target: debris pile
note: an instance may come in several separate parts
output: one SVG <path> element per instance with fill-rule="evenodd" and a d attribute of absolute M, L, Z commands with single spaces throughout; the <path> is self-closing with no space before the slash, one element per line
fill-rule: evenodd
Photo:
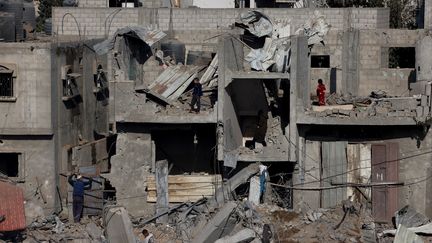
<path fill-rule="evenodd" d="M 429 218 L 419 213 L 414 209 L 408 205 L 399 210 L 395 214 L 394 220 L 396 229 L 386 229 L 378 232 L 378 237 L 382 239 L 387 239 L 391 240 L 394 236 L 394 242 L 400 243 L 405 242 L 416 242 L 420 243 L 425 242 L 430 242 L 432 239 L 432 224 Z"/>
<path fill-rule="evenodd" d="M 307 114 L 319 117 L 355 118 L 380 117 L 410 117 L 420 119 L 429 115 L 430 111 L 429 96 L 425 95 L 416 95 L 409 97 L 390 97 L 383 91 L 378 91 L 370 93 L 372 94 L 368 97 L 357 97 L 349 95 L 341 95 L 334 93 L 327 97 L 326 102 L 329 105 L 323 106 L 312 106 L 312 112 L 306 112 Z"/>
<path fill-rule="evenodd" d="M 47 217 L 35 219 L 27 228 L 25 232 L 26 238 L 31 242 L 58 242 L 74 240 L 87 240 L 90 242 L 103 242 L 105 238 L 103 230 L 102 217 L 86 217 L 82 218 L 81 223 L 72 223 L 66 218 L 62 218 L 52 215 Z"/>
<path fill-rule="evenodd" d="M 245 60 L 249 62 L 252 69 L 258 71 L 288 72 L 290 65 L 291 33 L 291 21 L 287 19 L 283 20 L 273 20 L 269 17 L 258 11 L 250 11 L 240 15 L 241 23 L 236 23 L 237 26 L 246 30 L 256 38 L 266 37 L 263 47 L 254 49 L 250 47 L 250 52 L 246 55 Z M 319 11 L 315 11 L 313 17 L 305 22 L 303 26 L 295 32 L 295 35 L 305 35 L 308 39 L 308 45 L 311 49 L 314 44 L 324 44 L 324 38 L 327 34 L 331 26 L 326 21 L 324 16 Z"/>

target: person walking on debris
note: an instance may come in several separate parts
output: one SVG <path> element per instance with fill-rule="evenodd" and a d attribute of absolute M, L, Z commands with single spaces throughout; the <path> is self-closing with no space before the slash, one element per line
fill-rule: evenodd
<path fill-rule="evenodd" d="M 191 114 L 194 110 L 197 114 L 198 113 L 200 112 L 200 108 L 201 102 L 200 104 L 200 99 L 203 94 L 202 90 L 202 86 L 200 83 L 198 78 L 195 78 L 193 82 L 194 82 L 193 92 L 192 95 L 193 95 L 192 100 L 190 105 L 191 107 L 190 112 Z M 195 109 L 194 107 L 196 104 L 197 108 Z"/>
<path fill-rule="evenodd" d="M 319 102 L 319 106 L 324 106 L 325 104 L 325 92 L 326 88 L 324 84 L 322 79 L 319 79 L 316 91 Z"/>
<path fill-rule="evenodd" d="M 79 174 L 73 174 L 69 176 L 68 180 L 69 184 L 73 187 L 73 212 L 74 222 L 76 223 L 80 222 L 81 216 L 83 211 L 84 201 L 84 190 L 88 190 L 92 188 L 91 187 L 92 179 L 90 178 L 86 180 Z"/>

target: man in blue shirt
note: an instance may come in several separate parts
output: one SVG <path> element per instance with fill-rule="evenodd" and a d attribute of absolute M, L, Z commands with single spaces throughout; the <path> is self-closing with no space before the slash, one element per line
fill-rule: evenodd
<path fill-rule="evenodd" d="M 193 94 L 192 100 L 190 105 L 191 107 L 190 112 L 191 114 L 194 110 L 197 113 L 201 112 L 200 111 L 200 99 L 203 94 L 202 90 L 202 86 L 200 83 L 198 78 L 195 78 L 194 81 L 193 91 L 192 96 Z M 197 105 L 197 109 L 194 109 L 195 104 Z"/>
<path fill-rule="evenodd" d="M 78 174 L 73 174 L 69 176 L 68 180 L 69 184 L 73 187 L 73 211 L 74 221 L 75 223 L 80 222 L 81 216 L 83 211 L 84 201 L 84 190 L 92 189 L 91 188 L 92 179 L 90 177 L 88 180 L 83 178 L 82 175 Z"/>

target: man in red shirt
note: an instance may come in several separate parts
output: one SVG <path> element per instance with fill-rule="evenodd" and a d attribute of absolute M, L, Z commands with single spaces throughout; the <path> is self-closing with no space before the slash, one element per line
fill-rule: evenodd
<path fill-rule="evenodd" d="M 323 85 L 323 80 L 321 79 L 318 80 L 318 85 L 316 91 L 319 103 L 319 106 L 324 106 L 325 104 L 325 92 L 326 88 L 324 84 Z"/>

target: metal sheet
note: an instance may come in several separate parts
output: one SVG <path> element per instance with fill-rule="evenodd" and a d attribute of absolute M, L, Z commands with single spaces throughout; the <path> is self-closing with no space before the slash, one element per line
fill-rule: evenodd
<path fill-rule="evenodd" d="M 383 143 L 382 145 L 372 145 L 372 175 L 371 182 L 386 182 L 386 167 L 385 163 L 386 159 L 386 147 Z M 386 221 L 386 189 L 382 187 L 377 187 L 372 189 L 372 213 L 375 219 L 379 221 Z"/>
<path fill-rule="evenodd" d="M 172 100 L 176 100 L 187 88 L 191 83 L 196 76 L 199 71 L 203 70 L 204 66 L 188 66 L 179 65 L 168 67 L 164 72 L 157 77 L 155 81 L 151 83 L 146 91 L 164 99 Z"/>
<path fill-rule="evenodd" d="M 347 157 L 346 152 L 347 142 L 322 142 L 322 164 L 321 169 L 322 186 L 331 186 L 331 183 L 347 183 L 347 177 L 346 173 L 347 169 Z M 346 188 L 339 188 L 335 189 L 325 190 L 321 192 L 321 207 L 326 208 L 335 206 L 343 200 L 345 200 L 347 195 Z"/>
<path fill-rule="evenodd" d="M 389 143 L 387 144 L 376 144 L 372 145 L 372 182 L 379 182 L 398 181 L 398 162 L 399 152 L 398 144 L 394 143 Z M 372 213 L 376 221 L 391 222 L 394 212 L 396 212 L 398 208 L 398 191 L 397 187 L 374 187 L 372 190 Z"/>
<path fill-rule="evenodd" d="M 23 190 L 19 187 L 13 185 L 9 183 L 0 181 L 0 216 L 5 216 L 5 221 L 0 223 L 0 232 L 14 231 L 19 230 L 25 229 L 26 227 L 24 208 L 24 201 Z"/>
<path fill-rule="evenodd" d="M 161 30 L 154 30 L 143 27 L 133 26 L 129 27 L 122 28 L 117 30 L 111 38 L 103 41 L 94 45 L 95 50 L 98 55 L 102 55 L 108 53 L 108 51 L 113 49 L 118 36 L 127 36 L 135 38 L 139 38 L 151 47 L 167 35 Z"/>

